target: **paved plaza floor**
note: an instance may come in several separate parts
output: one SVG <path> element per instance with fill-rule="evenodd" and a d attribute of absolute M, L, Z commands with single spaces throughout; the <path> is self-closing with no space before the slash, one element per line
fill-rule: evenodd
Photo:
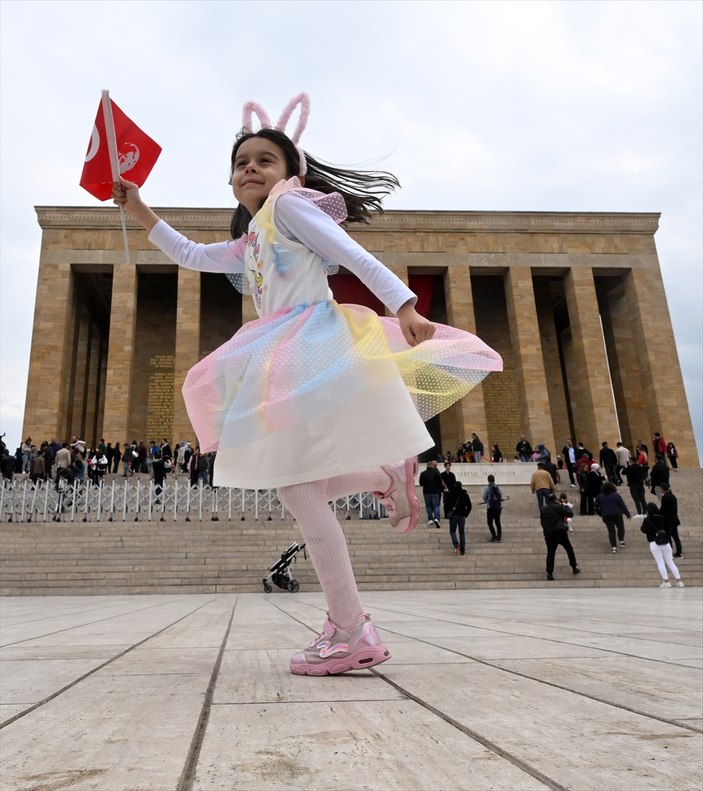
<path fill-rule="evenodd" d="M 2 599 L 0 782 L 1 791 L 56 791 L 67 789 L 110 791 L 272 791 L 276 789 L 454 791 L 553 789 L 627 791 L 700 789 L 703 783 L 703 591 L 699 589 L 562 589 L 538 590 L 371 592 L 362 596 L 393 657 L 375 669 L 335 677 L 313 678 L 290 675 L 287 659 L 318 632 L 324 617 L 324 599 L 316 593 L 131 596 L 21 597 Z"/>

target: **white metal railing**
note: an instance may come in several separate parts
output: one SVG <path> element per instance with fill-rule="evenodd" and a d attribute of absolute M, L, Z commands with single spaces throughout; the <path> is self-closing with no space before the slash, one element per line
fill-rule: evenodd
<path fill-rule="evenodd" d="M 201 482 L 197 487 L 176 478 L 166 482 L 160 490 L 154 486 L 153 480 L 108 481 L 98 486 L 85 481 L 58 487 L 51 481 L 33 483 L 27 479 L 4 482 L 0 485 L 0 522 L 44 522 L 51 521 L 90 522 L 163 521 L 244 520 L 249 519 L 270 521 L 276 518 L 285 519 L 285 510 L 273 489 L 257 490 L 203 486 Z M 377 519 L 386 517 L 385 511 L 373 494 L 367 492 L 348 496 L 335 501 L 330 504 L 336 514 L 343 518 Z"/>

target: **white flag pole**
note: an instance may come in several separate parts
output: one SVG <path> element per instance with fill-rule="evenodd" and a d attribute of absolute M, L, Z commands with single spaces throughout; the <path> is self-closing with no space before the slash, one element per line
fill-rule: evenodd
<path fill-rule="evenodd" d="M 109 95 L 109 91 L 103 89 L 102 94 L 102 104 L 106 133 L 111 172 L 113 182 L 119 182 L 120 174 L 116 139 L 114 123 Z M 126 219 L 124 208 L 120 206 L 121 221 L 125 254 L 125 261 L 129 265 L 130 261 L 126 223 Z"/>

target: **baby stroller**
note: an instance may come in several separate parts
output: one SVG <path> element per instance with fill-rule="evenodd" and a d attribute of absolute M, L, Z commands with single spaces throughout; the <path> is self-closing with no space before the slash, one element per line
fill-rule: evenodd
<path fill-rule="evenodd" d="M 265 593 L 271 593 L 273 589 L 269 581 L 270 580 L 277 586 L 282 589 L 292 592 L 298 592 L 300 586 L 297 580 L 294 579 L 290 571 L 290 564 L 295 561 L 298 553 L 302 550 L 306 560 L 305 544 L 301 545 L 294 541 L 285 551 L 281 556 L 279 560 L 269 567 L 269 574 L 262 581 L 263 588 Z"/>

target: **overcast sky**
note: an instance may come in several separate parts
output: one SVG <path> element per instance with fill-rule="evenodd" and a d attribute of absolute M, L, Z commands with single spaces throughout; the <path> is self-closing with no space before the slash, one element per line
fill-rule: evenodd
<path fill-rule="evenodd" d="M 275 118 L 291 96 L 305 89 L 311 96 L 312 112 L 302 143 L 314 156 L 342 165 L 380 166 L 397 174 L 404 188 L 385 203 L 390 209 L 662 212 L 657 246 L 699 451 L 703 450 L 702 277 L 702 2 L 617 2 L 400 2 L 265 2 L 43 2 L 0 0 L 0 125 L 1 223 L 0 428 L 13 451 L 21 436 L 41 235 L 35 205 L 101 206 L 78 183 L 102 88 L 107 88 L 119 106 L 164 148 L 142 194 L 153 206 L 228 207 L 234 204 L 227 182 L 229 154 L 245 100 L 259 100 Z"/>

